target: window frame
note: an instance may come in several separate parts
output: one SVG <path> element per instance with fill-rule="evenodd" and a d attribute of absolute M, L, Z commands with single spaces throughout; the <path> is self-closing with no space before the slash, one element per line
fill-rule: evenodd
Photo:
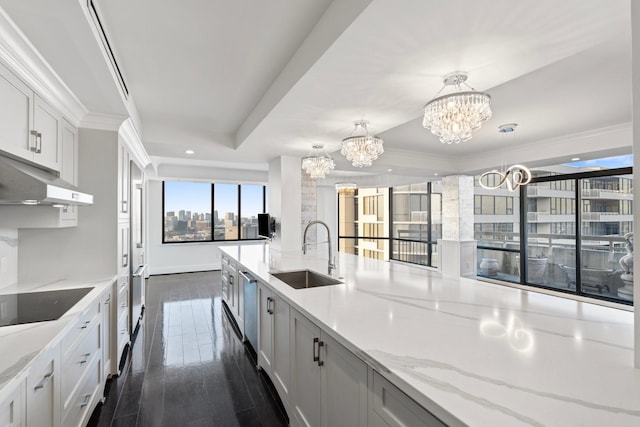
<path fill-rule="evenodd" d="M 161 210 L 162 220 L 162 232 L 161 243 L 170 245 L 175 244 L 194 244 L 205 243 L 205 244 L 216 243 L 246 241 L 258 241 L 264 239 L 260 237 L 256 238 L 250 238 L 246 239 L 242 237 L 241 217 L 242 211 L 242 205 L 241 201 L 242 195 L 242 185 L 262 185 L 262 213 L 266 213 L 266 205 L 267 185 L 263 184 L 243 183 L 238 183 L 220 182 L 217 184 L 236 184 L 238 188 L 237 193 L 238 231 L 238 239 L 215 239 L 214 209 L 215 205 L 215 182 L 204 182 L 210 185 L 211 191 L 211 204 L 210 208 L 211 220 L 211 238 L 208 240 L 189 240 L 169 241 L 165 240 L 165 220 L 166 216 L 165 195 L 165 182 L 184 182 L 203 183 L 200 181 L 164 180 L 162 180 L 162 206 Z"/>

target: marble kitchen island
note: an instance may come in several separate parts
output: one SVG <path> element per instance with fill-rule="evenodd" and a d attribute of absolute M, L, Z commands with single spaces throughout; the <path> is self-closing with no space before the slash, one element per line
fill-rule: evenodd
<path fill-rule="evenodd" d="M 308 269 L 327 274 L 326 253 L 283 253 L 271 250 L 268 245 L 222 246 L 221 251 L 237 261 L 243 270 L 249 271 L 274 292 L 376 371 L 445 423 L 451 425 L 635 426 L 640 425 L 640 370 L 633 368 L 633 312 L 463 278 L 444 276 L 438 272 L 401 264 L 384 262 L 339 253 L 333 276 L 342 280 L 343 284 L 296 290 L 272 276 L 269 272 Z"/>

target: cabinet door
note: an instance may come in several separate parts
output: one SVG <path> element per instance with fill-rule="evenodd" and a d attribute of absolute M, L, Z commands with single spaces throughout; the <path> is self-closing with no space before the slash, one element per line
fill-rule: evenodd
<path fill-rule="evenodd" d="M 77 170 L 78 166 L 78 154 L 77 129 L 63 119 L 62 122 L 62 156 L 60 178 L 73 185 L 78 186 Z M 60 222 L 72 225 L 77 225 L 78 211 L 78 206 L 67 206 L 60 209 Z"/>
<path fill-rule="evenodd" d="M 21 382 L 13 391 L 9 393 L 7 397 L 0 403 L 0 426 L 7 427 L 20 427 L 24 425 L 25 413 L 25 409 L 23 396 L 24 390 L 24 382 Z"/>
<path fill-rule="evenodd" d="M 291 351 L 293 388 L 291 395 L 291 404 L 298 426 L 312 426 L 317 427 L 321 425 L 321 393 L 320 368 L 318 357 L 319 351 L 320 329 L 306 318 L 295 310 L 291 310 Z"/>
<path fill-rule="evenodd" d="M 124 219 L 128 218 L 129 214 L 129 197 L 130 175 L 130 157 L 127 148 L 124 144 L 119 144 L 118 165 L 118 197 L 119 205 L 118 210 L 119 214 L 119 218 Z"/>
<path fill-rule="evenodd" d="M 0 65 L 0 107 L 0 142 L 0 149 L 6 152 L 27 160 L 33 161 L 35 146 L 35 138 L 31 136 L 30 132 L 33 121 L 33 101 L 34 95 L 33 91 L 5 67 Z"/>
<path fill-rule="evenodd" d="M 258 288 L 259 330 L 258 333 L 258 364 L 269 376 L 273 381 L 273 367 L 272 363 L 273 355 L 273 338 L 272 334 L 273 328 L 273 317 L 272 313 L 273 295 L 268 289 L 259 283 Z"/>
<path fill-rule="evenodd" d="M 282 299 L 274 296 L 272 306 L 272 318 L 273 322 L 272 327 L 273 349 L 273 382 L 282 400 L 288 401 L 290 380 L 290 306 Z"/>
<path fill-rule="evenodd" d="M 103 309 L 102 330 L 102 356 L 104 363 L 103 379 L 109 377 L 112 373 L 112 364 L 111 360 L 112 350 L 112 344 L 111 339 L 114 325 L 112 323 L 113 319 L 112 308 L 113 301 L 112 296 L 112 285 L 103 296 L 103 304 L 102 311 Z"/>
<path fill-rule="evenodd" d="M 27 420 L 26 425 L 31 426 L 45 427 L 58 425 L 59 421 L 59 391 L 58 376 L 57 372 L 58 358 L 50 353 L 58 351 L 57 347 L 48 354 L 41 355 L 37 360 L 33 362 L 33 368 L 27 379 Z"/>
<path fill-rule="evenodd" d="M 323 332 L 321 340 L 323 344 L 321 353 L 322 369 L 322 426 L 327 427 L 339 425 L 367 427 L 368 398 L 367 389 L 367 365 L 339 343 Z"/>
<path fill-rule="evenodd" d="M 55 170 L 60 171 L 61 167 L 61 156 L 62 152 L 61 145 L 61 117 L 57 111 L 43 100 L 37 95 L 35 95 L 34 108 L 34 117 L 33 128 L 38 133 L 37 140 L 37 144 L 34 157 L 34 161 L 41 165 Z"/>

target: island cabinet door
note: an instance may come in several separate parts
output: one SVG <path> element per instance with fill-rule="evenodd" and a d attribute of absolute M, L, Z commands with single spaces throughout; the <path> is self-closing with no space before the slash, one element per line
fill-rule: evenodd
<path fill-rule="evenodd" d="M 258 288 L 259 331 L 258 332 L 258 364 L 269 376 L 273 381 L 273 368 L 272 364 L 273 354 L 273 317 L 271 308 L 273 295 L 271 291 L 259 283 Z"/>
<path fill-rule="evenodd" d="M 273 344 L 273 381 L 277 391 L 281 399 L 287 406 L 289 397 L 290 379 L 290 307 L 288 303 L 276 296 L 273 296 L 272 311 L 273 324 L 272 328 Z"/>
<path fill-rule="evenodd" d="M 59 356 L 57 353 L 60 347 L 57 347 L 39 355 L 37 360 L 32 363 L 32 369 L 28 375 L 26 384 L 27 388 L 26 409 L 26 425 L 39 427 L 56 426 L 59 424 L 59 377 L 58 370 Z"/>
<path fill-rule="evenodd" d="M 368 412 L 368 389 L 367 384 L 368 370 L 366 364 L 343 346 L 323 332 L 321 339 L 322 345 L 322 351 L 320 355 L 321 366 L 322 396 L 322 427 L 330 427 L 340 425 L 358 427 L 366 427 Z"/>
<path fill-rule="evenodd" d="M 320 329 L 297 311 L 291 309 L 291 344 L 292 390 L 290 396 L 293 413 L 292 425 L 317 427 L 321 426 L 321 390 L 319 353 L 320 349 Z"/>

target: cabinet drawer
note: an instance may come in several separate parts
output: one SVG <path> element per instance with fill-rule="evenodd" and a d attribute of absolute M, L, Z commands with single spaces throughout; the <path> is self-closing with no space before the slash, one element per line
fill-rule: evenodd
<path fill-rule="evenodd" d="M 221 261 L 223 270 L 224 269 L 228 266 L 230 262 L 230 258 L 226 255 L 222 255 Z"/>
<path fill-rule="evenodd" d="M 61 353 L 64 360 L 68 359 L 70 351 L 74 349 L 79 341 L 83 338 L 86 332 L 87 332 L 99 322 L 100 318 L 99 314 L 101 313 L 101 305 L 100 300 L 91 304 L 75 323 L 70 331 L 65 336 L 62 340 L 61 345 L 62 352 Z"/>
<path fill-rule="evenodd" d="M 61 381 L 61 399 L 63 406 L 63 417 L 67 411 L 71 402 L 74 390 L 87 370 L 88 366 L 93 364 L 95 358 L 100 358 L 101 349 L 100 344 L 101 332 L 100 325 L 95 325 L 88 333 L 82 341 L 73 350 L 68 352 L 68 356 L 63 359 L 63 367 Z"/>
<path fill-rule="evenodd" d="M 120 355 L 124 346 L 128 343 L 130 339 L 129 326 L 129 312 L 125 311 L 119 316 L 118 320 L 117 339 L 118 355 Z"/>
<path fill-rule="evenodd" d="M 380 375 L 379 373 L 374 371 L 373 378 L 373 411 L 389 426 L 404 426 L 436 427 L 446 426 L 442 422 L 407 395 Z M 381 424 L 379 419 L 377 424 Z"/>
<path fill-rule="evenodd" d="M 73 394 L 69 400 L 69 404 L 63 419 L 62 426 L 72 426 L 85 425 L 97 401 L 97 395 L 100 391 L 102 365 L 101 360 L 98 356 L 91 362 L 81 383 Z"/>

